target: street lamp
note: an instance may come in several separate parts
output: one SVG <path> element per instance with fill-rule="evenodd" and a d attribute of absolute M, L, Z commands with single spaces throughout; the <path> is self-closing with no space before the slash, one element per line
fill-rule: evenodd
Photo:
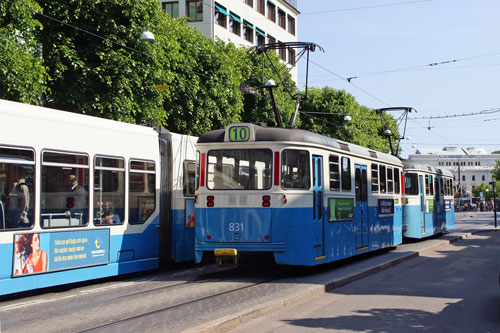
<path fill-rule="evenodd" d="M 155 37 L 153 33 L 148 30 L 145 30 L 142 34 L 140 38 L 141 41 L 151 42 L 155 41 Z"/>

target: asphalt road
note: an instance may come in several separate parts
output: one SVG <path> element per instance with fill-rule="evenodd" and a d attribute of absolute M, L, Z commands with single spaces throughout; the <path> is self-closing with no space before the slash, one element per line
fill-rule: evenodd
<path fill-rule="evenodd" d="M 149 274 L 113 279 L 105 282 L 44 290 L 40 293 L 7 300 L 0 303 L 0 332 L 133 332 L 226 331 L 238 327 L 238 331 L 288 330 L 309 331 L 315 329 L 343 329 L 359 331 L 389 332 L 376 326 L 378 317 L 382 327 L 388 327 L 387 322 L 394 322 L 394 331 L 401 331 L 402 327 L 415 329 L 437 325 L 432 314 L 458 314 L 454 320 L 458 322 L 470 314 L 475 317 L 466 321 L 458 328 L 470 328 L 464 324 L 474 323 L 482 318 L 494 318 L 499 329 L 498 314 L 491 313 L 492 307 L 498 312 L 500 290 L 498 286 L 499 259 L 491 253 L 498 253 L 498 233 L 492 231 L 493 213 L 456 213 L 456 233 L 400 246 L 390 251 L 382 251 L 310 269 L 268 265 L 252 266 L 223 270 L 210 266 L 195 266 L 168 271 L 156 271 Z M 490 297 L 489 302 L 481 302 L 485 296 L 475 285 L 483 287 Z M 474 290 L 470 296 L 462 295 L 458 290 Z M 488 232 L 472 235 L 473 229 Z M 484 280 L 471 280 L 472 285 L 466 281 L 478 276 Z M 481 254 L 485 248 L 490 249 L 489 255 Z M 329 313 L 331 309 L 343 309 L 339 312 Z M 450 288 L 457 293 L 443 293 Z M 291 316 L 279 319 L 283 313 Z M 256 317 L 263 322 L 251 322 Z M 444 266 L 448 269 L 438 273 Z"/>
<path fill-rule="evenodd" d="M 314 331 L 375 332 L 500 332 L 500 288 L 499 284 L 500 262 L 500 232 L 486 232 L 471 236 L 422 255 L 380 272 L 274 313 L 249 322 L 231 332 L 310 332 Z"/>

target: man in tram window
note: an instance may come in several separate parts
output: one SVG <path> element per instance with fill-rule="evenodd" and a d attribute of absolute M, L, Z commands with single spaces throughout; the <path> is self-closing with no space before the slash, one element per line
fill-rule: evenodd
<path fill-rule="evenodd" d="M 26 183 L 23 169 L 19 167 L 19 174 L 18 181 L 13 183 L 13 187 L 8 196 L 7 219 L 7 228 L 14 228 L 18 227 L 29 226 L 28 211 L 29 213 L 29 189 Z"/>
<path fill-rule="evenodd" d="M 81 218 L 80 223 L 85 224 L 85 211 L 87 208 L 87 192 L 84 187 L 79 184 L 77 177 L 73 174 L 69 174 L 69 181 L 71 188 L 71 194 L 66 200 L 66 205 L 68 210 L 66 212 L 66 216 L 70 217 Z"/>

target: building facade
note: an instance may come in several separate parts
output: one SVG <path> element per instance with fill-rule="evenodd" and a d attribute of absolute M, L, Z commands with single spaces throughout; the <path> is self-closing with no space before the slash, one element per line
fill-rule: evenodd
<path fill-rule="evenodd" d="M 167 12 L 173 17 L 187 16 L 191 27 L 197 28 L 201 33 L 210 38 L 219 38 L 227 42 L 231 42 L 236 45 L 249 47 L 271 43 L 290 42 L 297 41 L 297 0 L 216 0 L 180 0 L 176 1 L 168 0 L 161 0 L 162 9 Z M 297 67 L 295 63 L 296 53 L 295 49 L 281 48 L 277 52 L 280 58 L 291 70 L 292 79 L 297 83 L 298 77 Z"/>
<path fill-rule="evenodd" d="M 472 195 L 472 188 L 483 183 L 487 184 L 492 181 L 493 176 L 491 171 L 496 164 L 496 160 L 500 160 L 500 154 L 490 154 L 482 148 L 470 147 L 464 149 L 456 146 L 447 146 L 442 149 L 417 149 L 415 153 L 408 156 L 408 160 L 415 163 L 431 165 L 438 168 L 450 170 L 454 174 L 456 187 L 461 190 L 461 196 L 467 197 Z"/>

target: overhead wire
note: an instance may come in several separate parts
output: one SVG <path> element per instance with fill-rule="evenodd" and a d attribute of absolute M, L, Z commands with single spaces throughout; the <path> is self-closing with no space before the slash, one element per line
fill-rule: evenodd
<path fill-rule="evenodd" d="M 377 5 L 361 7 L 348 8 L 344 9 L 331 10 L 323 11 L 300 13 L 301 16 L 310 15 L 324 14 L 338 12 L 352 11 L 377 8 L 385 7 L 398 6 L 412 4 L 426 2 L 430 2 L 433 0 L 415 0 L 417 1 L 412 1 L 396 3 Z"/>

